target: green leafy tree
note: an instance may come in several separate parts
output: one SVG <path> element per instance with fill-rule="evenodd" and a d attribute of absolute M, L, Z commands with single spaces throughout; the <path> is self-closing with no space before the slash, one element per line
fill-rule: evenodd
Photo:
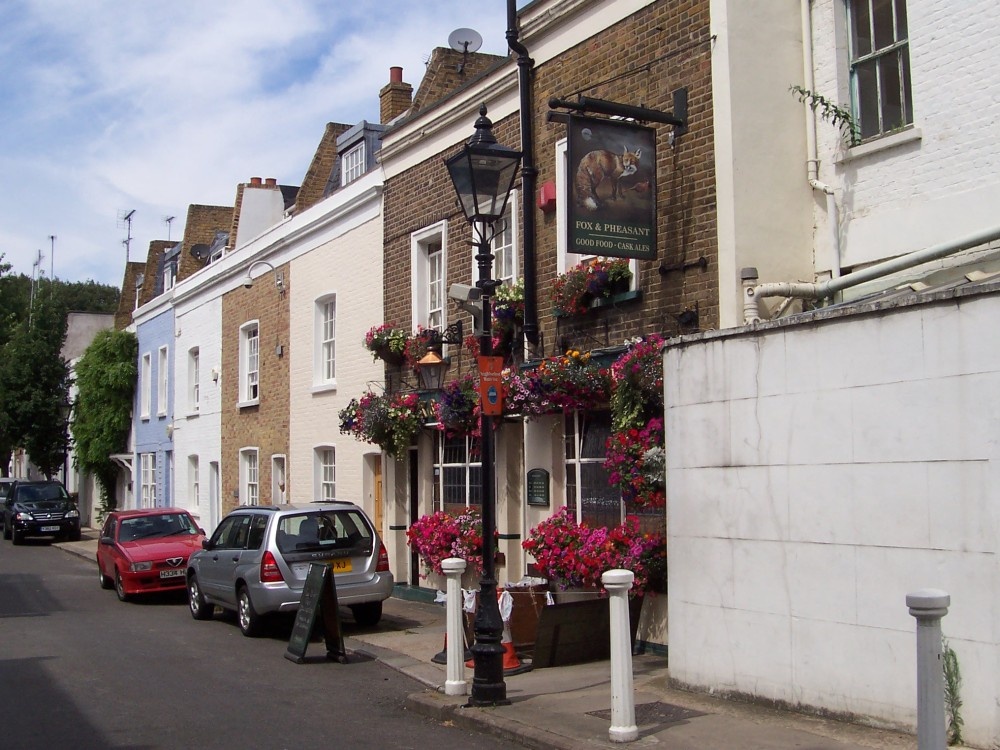
<path fill-rule="evenodd" d="M 116 487 L 117 469 L 110 456 L 125 451 L 131 420 L 131 412 L 137 375 L 138 341 L 134 334 L 124 331 L 105 330 L 98 333 L 75 367 L 77 394 L 73 412 L 72 431 L 75 448 L 75 462 L 78 468 L 91 472 L 99 482 L 103 509 L 107 511 L 117 507 Z"/>
<path fill-rule="evenodd" d="M 0 411 L 3 415 L 3 431 L 12 444 L 26 449 L 33 463 L 49 478 L 63 466 L 66 459 L 68 441 L 64 411 L 68 403 L 69 367 L 60 354 L 65 336 L 66 320 L 65 313 L 58 300 L 48 295 L 36 294 L 29 321 L 21 321 L 4 347 L 0 377 Z"/>

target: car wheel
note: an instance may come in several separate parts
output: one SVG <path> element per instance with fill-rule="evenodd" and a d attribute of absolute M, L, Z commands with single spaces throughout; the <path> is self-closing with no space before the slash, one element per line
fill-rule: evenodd
<path fill-rule="evenodd" d="M 109 577 L 105 575 L 99 564 L 98 565 L 99 582 L 101 588 L 107 590 L 113 588 L 113 581 Z"/>
<path fill-rule="evenodd" d="M 11 536 L 9 537 L 14 545 L 19 545 L 23 544 L 23 534 L 14 527 L 11 531 Z"/>
<path fill-rule="evenodd" d="M 382 617 L 383 603 L 379 601 L 353 605 L 349 606 L 357 624 L 366 627 L 376 626 Z"/>
<path fill-rule="evenodd" d="M 119 571 L 116 570 L 114 582 L 116 593 L 119 600 L 123 602 L 127 602 L 131 596 L 126 593 L 123 580 Z"/>
<path fill-rule="evenodd" d="M 207 620 L 211 618 L 215 607 L 204 600 L 196 575 L 192 575 L 188 581 L 187 587 L 189 607 L 192 617 L 196 620 Z"/>
<path fill-rule="evenodd" d="M 253 637 L 258 636 L 262 628 L 262 617 L 255 611 L 247 588 L 244 586 L 239 589 L 237 596 L 237 618 L 240 629 L 244 636 Z"/>

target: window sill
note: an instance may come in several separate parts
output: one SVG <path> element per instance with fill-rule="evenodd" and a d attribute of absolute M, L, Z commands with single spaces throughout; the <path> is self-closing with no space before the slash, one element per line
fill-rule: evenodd
<path fill-rule="evenodd" d="M 849 148 L 844 156 L 834 160 L 834 164 L 843 164 L 909 143 L 917 142 L 922 139 L 922 132 L 920 128 L 912 127 Z"/>
<path fill-rule="evenodd" d="M 614 306 L 627 302 L 636 301 L 641 301 L 642 297 L 641 291 L 637 290 L 632 290 L 623 292 L 606 297 L 601 297 L 593 299 L 590 303 L 591 309 Z"/>
<path fill-rule="evenodd" d="M 318 394 L 332 392 L 336 392 L 337 388 L 337 383 L 336 381 L 328 383 L 318 383 L 313 385 L 310 392 L 313 394 Z"/>
<path fill-rule="evenodd" d="M 243 401 L 239 401 L 237 404 L 238 409 L 241 409 L 259 405 L 259 398 L 254 399 Z"/>
<path fill-rule="evenodd" d="M 197 418 L 200 414 L 200 410 L 194 410 L 192 411 L 188 411 L 184 416 L 188 419 Z"/>

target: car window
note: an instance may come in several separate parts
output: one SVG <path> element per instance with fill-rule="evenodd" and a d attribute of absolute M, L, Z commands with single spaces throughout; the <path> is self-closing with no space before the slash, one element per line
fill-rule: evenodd
<path fill-rule="evenodd" d="M 264 540 L 268 520 L 268 516 L 264 514 L 254 514 L 251 521 L 247 542 L 246 549 L 256 550 L 260 548 Z"/>
<path fill-rule="evenodd" d="M 372 533 L 368 524 L 360 512 L 352 510 L 338 510 L 336 511 L 317 511 L 283 516 L 279 521 L 276 533 L 276 543 L 281 553 L 300 551 L 331 550 L 354 548 L 371 548 Z"/>
<path fill-rule="evenodd" d="M 225 534 L 221 536 L 217 547 L 224 549 L 244 549 L 248 539 L 251 516 L 247 514 L 240 515 L 231 517 L 232 522 L 228 527 Z"/>
<path fill-rule="evenodd" d="M 225 538 L 230 534 L 234 525 L 238 519 L 238 517 L 231 516 L 224 519 L 215 530 L 210 540 L 213 547 L 221 547 Z"/>

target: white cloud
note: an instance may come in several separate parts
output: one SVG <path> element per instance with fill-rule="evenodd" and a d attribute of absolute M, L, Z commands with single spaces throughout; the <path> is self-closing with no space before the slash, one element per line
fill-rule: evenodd
<path fill-rule="evenodd" d="M 121 210 L 135 209 L 131 259 L 144 259 L 149 241 L 167 237 L 163 217 L 174 216 L 170 237 L 179 239 L 189 203 L 231 205 L 237 184 L 252 176 L 275 177 L 282 183 L 299 184 L 327 122 L 378 121 L 378 90 L 387 82 L 389 66 L 402 65 L 405 79 L 417 87 L 433 47 L 447 45 L 448 32 L 463 25 L 478 29 L 486 39 L 482 51 L 505 55 L 505 0 L 353 0 L 212 0 L 87 0 L 8 0 L 0 10 L 0 68 L 17 73 L 0 81 L 0 174 L 5 188 L 0 193 L 0 250 L 18 273 L 30 274 L 37 249 L 43 249 L 45 273 L 51 265 L 49 235 L 56 235 L 54 268 L 59 278 L 119 284 L 123 274 L 125 230 L 116 221 Z"/>

